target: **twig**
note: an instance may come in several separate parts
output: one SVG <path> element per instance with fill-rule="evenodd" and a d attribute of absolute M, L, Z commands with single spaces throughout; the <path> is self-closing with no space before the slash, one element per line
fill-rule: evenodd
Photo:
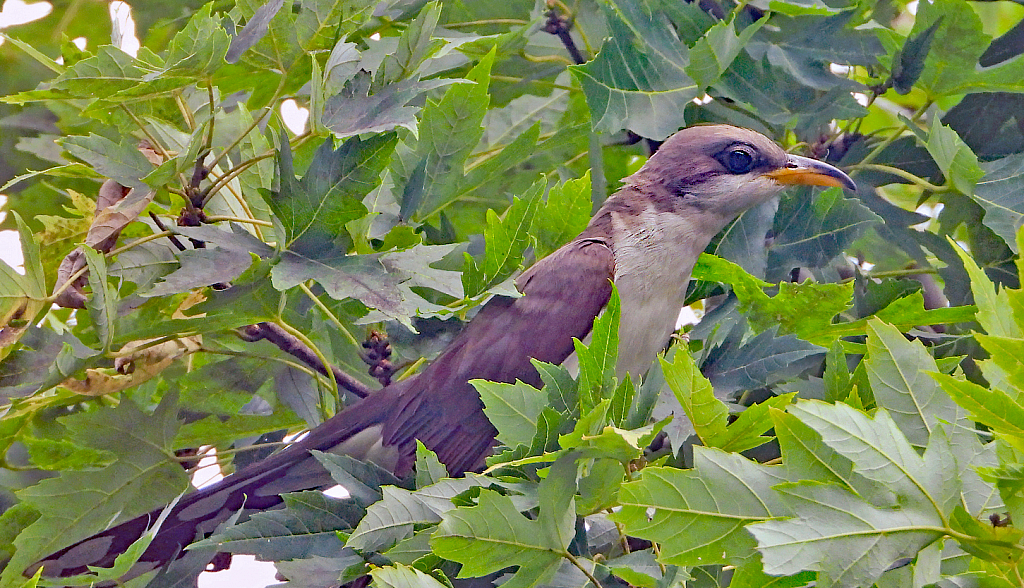
<path fill-rule="evenodd" d="M 603 588 L 602 584 L 597 579 L 590 571 L 586 569 L 578 559 L 567 551 L 562 554 L 588 578 L 595 588 Z"/>
<path fill-rule="evenodd" d="M 552 7 L 547 14 L 548 19 L 544 28 L 545 31 L 558 37 L 561 41 L 575 64 L 579 65 L 587 62 L 587 60 L 577 47 L 569 32 L 572 24 L 570 19 L 559 14 L 556 8 Z"/>
<path fill-rule="evenodd" d="M 246 340 L 252 342 L 264 339 L 272 343 L 283 351 L 292 355 L 320 373 L 328 377 L 332 375 L 339 386 L 348 392 L 360 398 L 364 398 L 372 394 L 372 390 L 351 376 L 330 364 L 330 373 L 320 359 L 309 347 L 274 323 L 262 322 L 257 324 L 245 326 L 242 330 L 242 337 Z"/>
<path fill-rule="evenodd" d="M 149 216 L 161 231 L 171 233 L 155 213 L 151 212 L 150 211 Z M 168 237 L 174 246 L 180 251 L 185 251 L 186 249 L 184 245 L 180 242 L 174 234 L 169 234 Z"/>

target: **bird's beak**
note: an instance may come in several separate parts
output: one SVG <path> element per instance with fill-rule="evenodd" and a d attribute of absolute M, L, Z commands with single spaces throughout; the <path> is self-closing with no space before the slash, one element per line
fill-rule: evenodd
<path fill-rule="evenodd" d="M 780 184 L 789 185 L 810 185 L 842 187 L 852 191 L 856 191 L 856 186 L 853 180 L 845 173 L 836 167 L 820 161 L 795 155 L 789 155 L 784 167 L 762 174 Z"/>

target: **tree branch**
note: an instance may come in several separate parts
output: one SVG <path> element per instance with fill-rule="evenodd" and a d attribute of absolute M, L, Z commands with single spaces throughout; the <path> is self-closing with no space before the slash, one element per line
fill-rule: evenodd
<path fill-rule="evenodd" d="M 275 345 L 283 351 L 292 355 L 325 376 L 333 376 L 338 385 L 346 391 L 360 398 L 364 398 L 370 395 L 373 391 L 351 376 L 331 364 L 329 373 L 322 362 L 310 348 L 276 324 L 265 322 L 243 327 L 241 335 L 246 341 L 254 342 L 263 339 Z"/>

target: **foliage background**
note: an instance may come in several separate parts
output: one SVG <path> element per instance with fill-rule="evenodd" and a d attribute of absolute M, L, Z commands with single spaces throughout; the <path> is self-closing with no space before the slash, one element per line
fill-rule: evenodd
<path fill-rule="evenodd" d="M 0 267 L 0 391 L 8 405 L 1 420 L 4 586 L 22 585 L 21 570 L 41 556 L 123 519 L 166 503 L 187 487 L 188 448 L 215 447 L 225 469 L 241 467 L 290 432 L 316 425 L 338 409 L 338 385 L 267 342 L 246 342 L 236 334 L 249 324 L 273 323 L 369 386 L 358 346 L 369 326 L 388 328 L 400 362 L 433 355 L 492 292 L 508 292 L 512 273 L 567 241 L 659 141 L 684 125 L 720 120 L 762 131 L 790 148 L 838 163 L 855 175 L 860 191 L 797 191 L 746 214 L 719 236 L 695 271 L 692 300 L 711 297 L 705 317 L 639 387 L 613 381 L 615 314 L 607 312 L 576 380 L 550 366 L 543 393 L 523 385 L 478 385 L 503 445 L 490 474 L 451 481 L 424 450 L 416 479 L 392 488 L 385 473 L 360 471 L 365 487 L 346 500 L 300 492 L 279 512 L 257 516 L 208 540 L 207 547 L 274 560 L 290 586 L 331 586 L 369 572 L 378 586 L 448 585 L 455 576 L 494 578 L 511 565 L 511 586 L 806 586 L 1021 586 L 1024 425 L 1024 301 L 1020 288 L 1019 234 L 1024 206 L 1024 8 L 1009 2 L 828 0 L 719 1 L 471 2 L 272 0 L 132 4 L 143 46 L 135 58 L 108 44 L 105 2 L 56 2 L 51 17 L 4 31 L 0 179 L 8 199 L 5 227 L 20 230 L 26 271 Z M 293 98 L 312 112 L 305 132 L 286 131 L 278 106 Z M 187 583 L 197 570 L 188 557 L 171 574 L 135 579 L 132 585 Z M 550 10 L 567 21 L 581 66 L 562 39 L 547 31 Z M 660 430 L 677 452 L 649 448 Z"/>

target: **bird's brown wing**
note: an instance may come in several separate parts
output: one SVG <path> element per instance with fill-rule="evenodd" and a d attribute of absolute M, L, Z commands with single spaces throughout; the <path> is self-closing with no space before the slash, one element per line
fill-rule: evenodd
<path fill-rule="evenodd" d="M 538 386 L 541 382 L 529 358 L 559 364 L 573 352 L 572 337 L 584 338 L 609 298 L 614 267 L 611 251 L 601 240 L 582 239 L 565 246 L 538 263 L 519 279 L 522 298 L 494 297 L 429 367 L 413 378 L 398 382 L 347 408 L 309 433 L 305 438 L 281 452 L 182 498 L 174 507 L 139 562 L 125 578 L 134 577 L 179 557 L 185 546 L 205 536 L 239 509 L 265 509 L 280 505 L 282 493 L 333 485 L 332 479 L 312 456 L 310 450 L 332 452 L 356 435 L 380 427 L 382 445 L 397 450 L 396 474 L 405 475 L 413 465 L 416 438 L 434 451 L 453 475 L 481 467 L 494 443 L 495 430 L 483 413 L 479 397 L 468 381 L 476 378 L 507 382 L 521 380 Z M 159 509 L 85 539 L 51 555 L 26 571 L 30 574 L 42 563 L 46 577 L 85 573 L 88 566 L 110 567 L 116 558 L 157 520 Z"/>
<path fill-rule="evenodd" d="M 519 278 L 517 284 L 523 296 L 519 298 L 494 297 L 478 314 L 466 328 L 416 380 L 416 386 L 403 395 L 403 406 L 384 427 L 385 443 L 404 447 L 403 457 L 412 458 L 416 438 L 432 449 L 453 474 L 479 469 L 493 446 L 495 431 L 484 415 L 479 397 L 468 381 L 478 379 L 512 383 L 518 380 L 540 387 L 541 383 L 531 359 L 560 365 L 574 350 L 572 339 L 586 337 L 611 295 L 614 260 L 607 243 L 597 239 L 579 239 L 561 248 L 536 264 Z M 398 467 L 412 467 L 408 461 Z"/>

